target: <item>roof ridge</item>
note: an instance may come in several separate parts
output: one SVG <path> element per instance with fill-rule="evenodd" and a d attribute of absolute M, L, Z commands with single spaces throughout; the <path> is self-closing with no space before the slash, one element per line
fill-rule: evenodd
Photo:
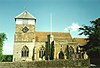
<path fill-rule="evenodd" d="M 23 18 L 32 19 L 37 19 L 26 10 L 24 11 L 15 17 L 16 18 L 21 18 L 19 19 Z"/>
<path fill-rule="evenodd" d="M 43 31 L 45 32 L 39 31 L 35 33 L 51 33 L 49 32 L 47 32 Z M 51 32 L 53 33 L 71 33 L 69 32 Z"/>

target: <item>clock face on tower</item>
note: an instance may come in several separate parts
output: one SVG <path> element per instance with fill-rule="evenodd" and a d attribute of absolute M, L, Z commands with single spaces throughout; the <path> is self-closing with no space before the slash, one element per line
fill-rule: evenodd
<path fill-rule="evenodd" d="M 25 26 L 22 30 L 24 33 L 28 32 L 29 29 Z"/>

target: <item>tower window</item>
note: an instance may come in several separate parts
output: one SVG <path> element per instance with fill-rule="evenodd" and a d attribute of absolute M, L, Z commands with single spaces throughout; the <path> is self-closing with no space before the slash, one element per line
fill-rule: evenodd
<path fill-rule="evenodd" d="M 21 56 L 24 57 L 28 57 L 29 55 L 29 50 L 27 46 L 25 46 L 22 48 L 22 52 Z"/>
<path fill-rule="evenodd" d="M 22 30 L 25 34 L 29 29 L 25 26 Z"/>

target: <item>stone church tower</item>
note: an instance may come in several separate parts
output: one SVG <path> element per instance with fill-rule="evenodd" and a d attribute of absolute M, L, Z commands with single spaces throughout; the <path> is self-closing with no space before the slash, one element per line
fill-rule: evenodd
<path fill-rule="evenodd" d="M 14 46 L 13 57 L 13 61 L 32 61 L 33 54 L 33 50 L 35 45 L 35 30 L 36 18 L 29 13 L 30 12 L 25 11 L 23 12 L 17 16 L 15 18 L 16 26 L 16 30 L 14 38 Z"/>

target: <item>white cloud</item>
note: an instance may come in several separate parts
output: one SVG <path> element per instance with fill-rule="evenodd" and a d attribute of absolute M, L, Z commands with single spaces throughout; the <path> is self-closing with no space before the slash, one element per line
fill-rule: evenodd
<path fill-rule="evenodd" d="M 65 27 L 64 30 L 65 31 L 67 31 L 69 29 Z"/>
<path fill-rule="evenodd" d="M 64 28 L 64 31 L 69 31 L 69 30 L 73 32 L 77 31 L 81 26 L 80 26 L 76 23 L 72 23 L 72 25 Z"/>

